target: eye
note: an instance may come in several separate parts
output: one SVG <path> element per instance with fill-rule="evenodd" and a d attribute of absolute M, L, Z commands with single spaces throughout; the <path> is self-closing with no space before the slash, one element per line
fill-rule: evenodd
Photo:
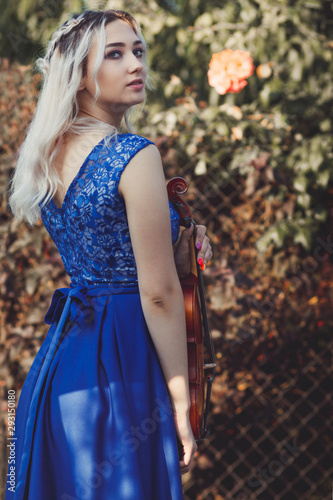
<path fill-rule="evenodd" d="M 105 55 L 105 59 L 119 59 L 122 54 L 120 51 L 113 51 L 109 52 L 109 53 Z"/>
<path fill-rule="evenodd" d="M 143 48 L 138 48 L 134 50 L 133 53 L 138 57 L 142 57 L 145 51 Z"/>

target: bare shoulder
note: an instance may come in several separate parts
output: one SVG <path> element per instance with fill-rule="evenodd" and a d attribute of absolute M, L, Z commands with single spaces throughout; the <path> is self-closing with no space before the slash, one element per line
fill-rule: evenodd
<path fill-rule="evenodd" d="M 123 196 L 127 189 L 135 187 L 139 189 L 142 184 L 147 186 L 152 182 L 156 182 L 156 177 L 164 180 L 164 175 L 162 162 L 160 153 L 155 144 L 149 144 L 139 151 L 129 162 L 121 176 L 118 188 L 120 194 Z"/>
<path fill-rule="evenodd" d="M 159 151 L 155 144 L 150 143 L 144 147 L 130 160 L 129 165 L 147 163 L 148 160 L 149 164 L 156 162 L 161 165 L 161 156 Z"/>

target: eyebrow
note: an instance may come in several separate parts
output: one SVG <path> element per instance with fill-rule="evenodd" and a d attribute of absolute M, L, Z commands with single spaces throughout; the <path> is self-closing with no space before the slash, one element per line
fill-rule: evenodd
<path fill-rule="evenodd" d="M 105 46 L 105 48 L 118 46 L 125 47 L 126 47 L 126 44 L 121 42 L 116 42 L 114 43 L 110 43 Z M 144 43 L 140 40 L 136 40 L 135 42 L 134 40 L 133 46 L 135 46 Z"/>

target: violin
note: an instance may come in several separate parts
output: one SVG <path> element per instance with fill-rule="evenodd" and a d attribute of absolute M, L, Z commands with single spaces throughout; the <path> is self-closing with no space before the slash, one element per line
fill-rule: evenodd
<path fill-rule="evenodd" d="M 197 260 L 197 250 L 195 246 L 196 232 L 196 225 L 192 218 L 190 208 L 181 197 L 187 190 L 187 184 L 184 178 L 176 177 L 168 182 L 167 187 L 168 197 L 179 216 L 180 225 L 186 228 L 190 227 L 191 223 L 195 226 L 190 242 L 191 270 L 188 275 L 180 279 L 184 300 L 186 324 L 189 383 L 191 404 L 190 409 L 190 421 L 193 433 L 197 442 L 203 441 L 207 435 L 208 417 L 212 384 L 215 376 L 216 364 L 215 352 L 207 314 L 202 272 Z"/>

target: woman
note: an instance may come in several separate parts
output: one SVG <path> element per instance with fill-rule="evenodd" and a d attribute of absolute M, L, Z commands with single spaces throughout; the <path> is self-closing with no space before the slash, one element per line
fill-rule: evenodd
<path fill-rule="evenodd" d="M 145 86 L 147 82 L 146 45 L 136 21 L 127 12 L 107 10 L 102 12 L 88 11 L 73 16 L 56 31 L 49 44 L 45 58 L 37 60 L 45 78 L 35 115 L 21 149 L 11 187 L 10 206 L 16 217 L 27 219 L 32 225 L 41 216 L 45 226 L 57 246 L 71 280 L 70 287 L 56 290 L 44 320 L 51 326 L 25 381 L 17 408 L 15 437 L 16 461 L 11 474 L 15 484 L 7 483 L 6 500 L 178 500 L 182 498 L 181 474 L 190 470 L 196 448 L 189 420 L 189 395 L 183 298 L 178 276 L 189 273 L 189 240 L 194 227 L 184 230 L 174 253 L 179 228 L 177 216 L 168 202 L 160 155 L 152 142 L 140 136 L 119 132 L 122 120 L 128 125 L 130 108 L 145 101 Z M 203 226 L 199 226 L 196 243 L 204 266 L 213 254 Z M 178 457 L 177 438 L 183 447 L 182 457 Z"/>

